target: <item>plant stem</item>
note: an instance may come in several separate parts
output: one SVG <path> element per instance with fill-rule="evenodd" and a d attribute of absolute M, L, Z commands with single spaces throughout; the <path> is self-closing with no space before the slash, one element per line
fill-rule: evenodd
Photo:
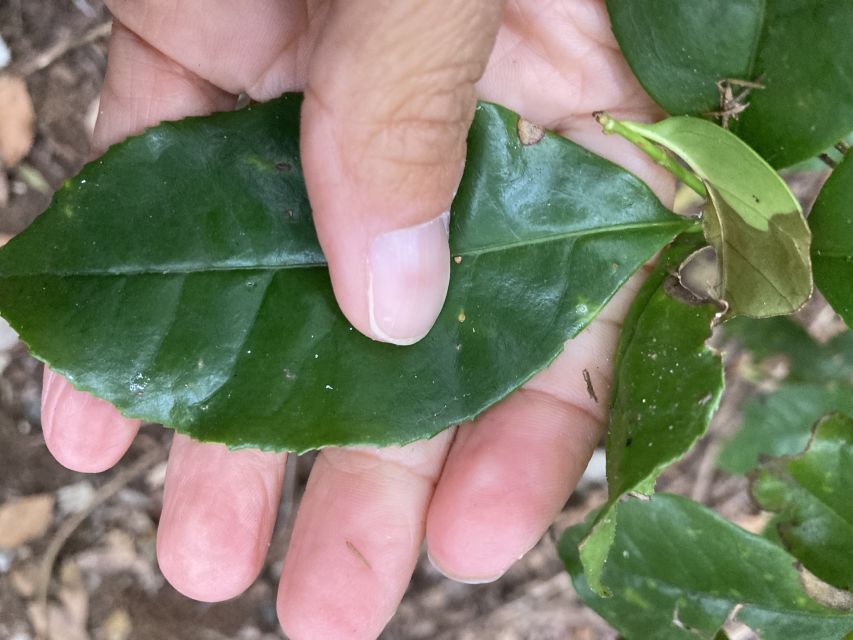
<path fill-rule="evenodd" d="M 639 148 L 652 158 L 656 163 L 668 171 L 703 198 L 707 198 L 707 192 L 703 183 L 693 172 L 679 164 L 665 149 L 625 127 L 622 123 L 605 112 L 598 111 L 592 114 L 601 126 L 606 134 L 614 133 L 621 136 Z"/>

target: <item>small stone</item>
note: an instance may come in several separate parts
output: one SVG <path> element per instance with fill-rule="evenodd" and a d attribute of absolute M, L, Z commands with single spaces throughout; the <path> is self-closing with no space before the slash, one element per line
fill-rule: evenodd
<path fill-rule="evenodd" d="M 131 637 L 132 629 L 132 622 L 128 613 L 123 609 L 115 609 L 106 618 L 96 633 L 97 640 L 126 640 Z"/>
<path fill-rule="evenodd" d="M 35 110 L 25 82 L 22 78 L 8 75 L 0 75 L 0 162 L 7 167 L 14 167 L 28 154 L 33 142 L 34 134 Z"/>
<path fill-rule="evenodd" d="M 57 496 L 58 508 L 61 515 L 66 515 L 81 512 L 90 506 L 94 498 L 95 490 L 91 483 L 85 480 L 69 485 L 65 486 L 57 491 Z"/>
<path fill-rule="evenodd" d="M 30 541 L 41 537 L 47 532 L 52 520 L 54 497 L 49 494 L 38 494 L 10 501 L 0 506 L 0 548 L 16 548 Z"/>

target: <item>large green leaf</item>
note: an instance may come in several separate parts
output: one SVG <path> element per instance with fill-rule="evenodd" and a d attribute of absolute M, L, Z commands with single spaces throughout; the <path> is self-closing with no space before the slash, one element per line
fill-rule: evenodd
<path fill-rule="evenodd" d="M 581 598 L 629 640 L 712 639 L 729 615 L 752 628 L 765 640 L 811 639 L 816 640 L 840 639 L 853 628 L 853 615 L 825 607 L 810 599 L 801 582 L 792 557 L 768 540 L 748 533 L 702 506 L 683 497 L 660 493 L 649 500 L 630 499 L 620 504 L 618 510 L 619 525 L 609 560 L 604 569 L 604 579 L 614 594 L 608 598 L 597 596 L 590 588 L 578 554 L 578 545 L 589 529 L 592 519 L 565 532 L 559 544 L 559 550 Z"/>
<path fill-rule="evenodd" d="M 0 310 L 36 354 L 82 389 L 111 401 L 126 415 L 164 423 L 202 440 L 269 449 L 303 450 L 328 445 L 402 443 L 434 435 L 445 427 L 471 418 L 512 391 L 561 352 L 563 342 L 582 329 L 635 270 L 690 223 L 669 213 L 638 178 L 553 133 L 531 146 L 519 142 L 516 115 L 496 105 L 480 105 L 470 133 L 467 168 L 454 205 L 451 225 L 452 275 L 446 304 L 432 332 L 419 344 L 404 348 L 372 342 L 355 331 L 338 311 L 313 227 L 298 156 L 299 95 L 287 95 L 276 101 L 235 112 L 163 124 L 114 147 L 62 187 L 46 213 L 0 252 Z"/>
<path fill-rule="evenodd" d="M 805 331 L 786 318 L 755 320 L 742 318 L 725 323 L 726 333 L 740 339 L 756 361 L 780 355 L 786 358 L 790 369 L 787 376 L 774 392 L 753 397 L 743 406 L 741 429 L 725 444 L 718 461 L 720 468 L 731 473 L 745 473 L 754 468 L 761 456 L 780 456 L 797 454 L 807 445 L 812 425 L 822 416 L 831 412 L 853 413 L 853 332 L 846 331 L 823 345 L 815 343 Z"/>
<path fill-rule="evenodd" d="M 835 414 L 824 419 L 817 424 L 808 448 L 800 456 L 769 460 L 758 471 L 752 487 L 753 496 L 762 508 L 780 513 L 774 523 L 782 542 L 806 568 L 823 580 L 837 587 L 848 590 L 853 589 L 853 498 L 850 493 L 853 486 L 853 420 L 841 414 Z"/>
<path fill-rule="evenodd" d="M 813 233 L 812 255 L 815 283 L 833 307 L 845 320 L 849 327 L 853 327 L 853 160 L 847 156 L 834 170 L 822 189 L 809 217 L 809 224 Z"/>
<path fill-rule="evenodd" d="M 634 73 L 657 103 L 673 115 L 701 115 L 720 110 L 720 95 L 715 83 L 722 79 L 759 80 L 766 88 L 754 90 L 744 101 L 749 105 L 730 126 L 775 167 L 786 167 L 815 155 L 853 131 L 853 48 L 849 35 L 853 30 L 853 3 L 833 0 L 705 0 L 696 3 L 679 0 L 608 0 L 608 7 L 615 36 Z"/>
<path fill-rule="evenodd" d="M 591 587 L 599 593 L 605 594 L 608 588 L 600 580 L 617 524 L 615 504 L 627 493 L 651 494 L 658 474 L 667 466 L 684 455 L 705 432 L 723 392 L 723 369 L 720 357 L 706 345 L 717 310 L 716 305 L 689 299 L 691 295 L 681 288 L 673 273 L 697 245 L 696 238 L 680 238 L 664 255 L 638 294 L 624 323 L 617 355 L 610 417 L 606 445 L 609 500 L 587 538 L 581 544 L 581 556 Z"/>
<path fill-rule="evenodd" d="M 812 290 L 812 276 L 809 252 L 810 232 L 798 201 L 778 174 L 757 154 L 741 140 L 724 129 L 708 121 L 689 117 L 673 117 L 652 125 L 626 121 L 613 123 L 613 131 L 624 129 L 629 133 L 650 140 L 670 150 L 685 160 L 705 184 L 709 197 L 704 210 L 705 236 L 718 255 L 720 266 L 720 297 L 727 302 L 731 314 L 759 317 L 787 314 L 796 310 L 808 300 Z"/>

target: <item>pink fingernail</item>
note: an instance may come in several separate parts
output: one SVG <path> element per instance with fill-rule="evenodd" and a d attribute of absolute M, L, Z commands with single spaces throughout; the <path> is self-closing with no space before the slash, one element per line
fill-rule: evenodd
<path fill-rule="evenodd" d="M 448 288 L 450 265 L 448 237 L 449 211 L 430 221 L 413 227 L 386 232 L 374 239 L 369 256 L 369 278 L 368 299 L 371 331 L 375 339 L 399 345 L 407 345 L 418 341 L 427 334 L 441 310 Z"/>
<path fill-rule="evenodd" d="M 427 550 L 427 557 L 431 565 L 440 573 L 446 577 L 457 582 L 474 585 L 479 584 L 484 584 L 493 582 L 499 579 L 505 574 L 505 570 L 492 576 L 484 577 L 462 577 L 451 573 L 440 566 Z"/>

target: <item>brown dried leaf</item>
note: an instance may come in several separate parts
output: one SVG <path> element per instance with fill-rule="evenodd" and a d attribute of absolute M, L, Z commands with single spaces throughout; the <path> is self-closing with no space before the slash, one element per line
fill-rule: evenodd
<path fill-rule="evenodd" d="M 27 155 L 33 143 L 35 114 L 33 104 L 24 80 L 15 76 L 7 75 L 0 75 L 0 162 L 7 167 L 14 167 Z"/>
<path fill-rule="evenodd" d="M 51 494 L 39 494 L 22 498 L 3 504 L 0 508 L 0 548 L 15 548 L 44 535 L 51 524 L 54 498 Z"/>

